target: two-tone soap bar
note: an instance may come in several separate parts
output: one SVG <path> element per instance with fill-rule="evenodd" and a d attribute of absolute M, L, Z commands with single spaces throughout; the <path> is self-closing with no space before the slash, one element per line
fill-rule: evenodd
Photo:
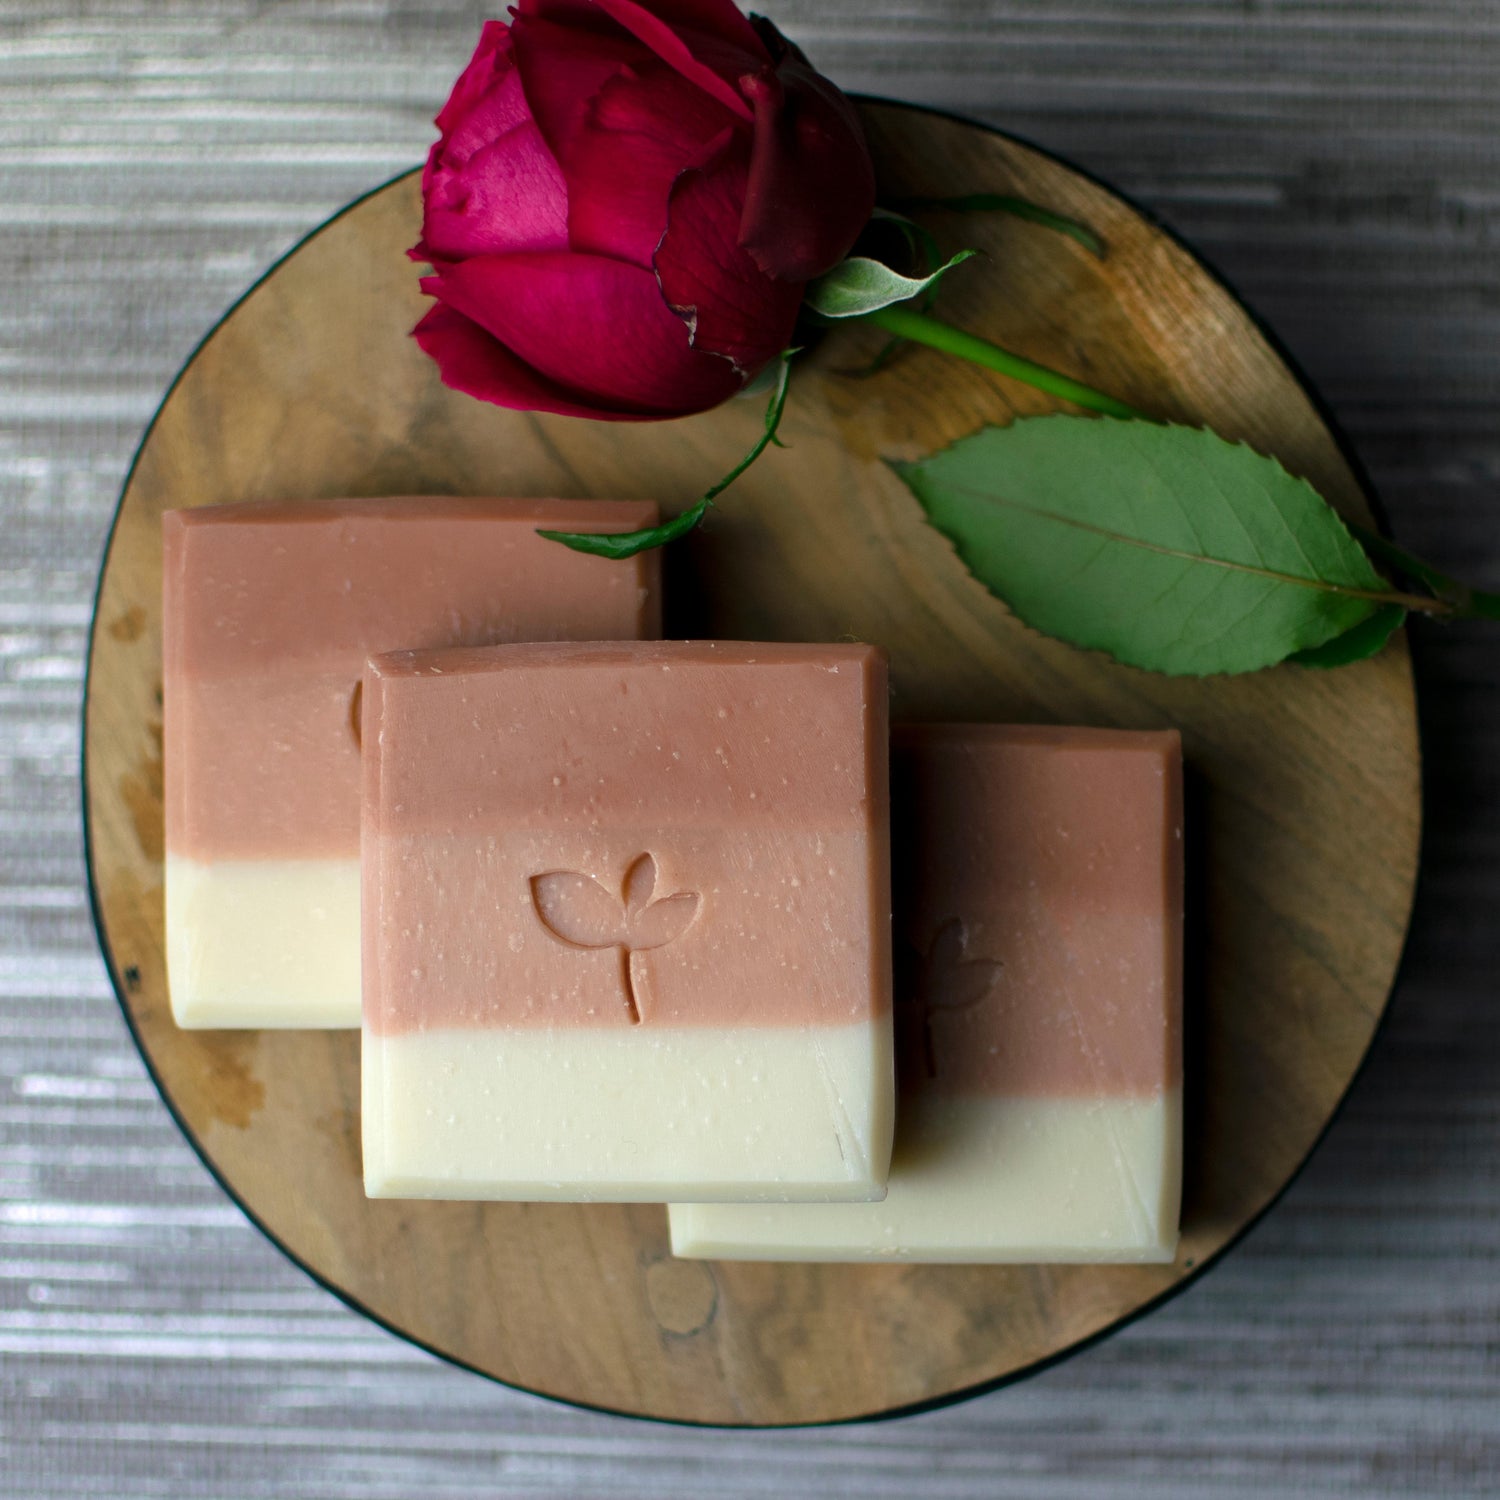
<path fill-rule="evenodd" d="M 890 974 L 886 664 L 870 646 L 683 643 L 543 645 L 390 654 L 372 660 L 365 679 L 363 1147 L 366 1191 L 372 1196 L 653 1201 L 672 1199 L 869 1200 L 883 1194 L 891 1148 L 894 1098 Z"/>
<path fill-rule="evenodd" d="M 171 1004 L 178 1024 L 189 1027 L 356 1027 L 360 1023 L 359 862 L 363 668 L 368 654 L 397 648 L 550 639 L 625 639 L 660 634 L 656 554 L 623 563 L 585 555 L 538 537 L 537 528 L 625 532 L 655 523 L 654 503 L 416 497 L 392 499 L 246 503 L 169 512 L 163 517 L 164 714 L 166 939 Z"/>
<path fill-rule="evenodd" d="M 1177 733 L 954 725 L 898 730 L 893 752 L 893 811 L 896 882 L 898 1052 L 902 1082 L 896 1147 L 886 1200 L 870 1205 L 672 1205 L 672 1245 L 677 1255 L 740 1259 L 1060 1262 L 1171 1260 L 1177 1243 L 1181 1169 L 1181 979 L 1182 837 L 1180 745 Z"/>

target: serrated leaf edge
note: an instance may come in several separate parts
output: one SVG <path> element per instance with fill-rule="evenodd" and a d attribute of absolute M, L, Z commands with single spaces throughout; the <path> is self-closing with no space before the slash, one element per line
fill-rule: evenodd
<path fill-rule="evenodd" d="M 1198 672 L 1188 668 L 1166 668 L 1129 660 L 1104 645 L 1053 635 L 1030 623 L 1013 605 L 982 578 L 967 553 L 962 540 L 935 518 L 920 485 L 922 469 L 984 431 L 1008 431 L 1022 424 L 1100 422 L 1128 428 L 1146 428 L 1206 435 L 1231 449 L 1241 449 L 1269 465 L 1290 482 L 1303 488 L 1329 511 L 1352 554 L 1359 559 L 1377 586 L 1385 583 L 1344 517 L 1305 477 L 1291 472 L 1276 455 L 1261 452 L 1244 439 L 1226 439 L 1208 427 L 1101 415 L 1084 417 L 1066 413 L 1050 413 L 1006 423 L 989 423 L 916 460 L 887 459 L 883 460 L 915 497 L 929 525 L 947 540 L 970 576 L 1026 630 L 1040 639 L 1055 640 L 1099 655 L 1125 668 L 1173 678 L 1206 678 L 1244 674 L 1290 661 L 1304 652 L 1315 651 L 1359 627 L 1363 620 L 1276 655 L 1268 655 L 1259 663 L 1230 671 Z M 1348 598 L 1369 597 L 1373 614 L 1382 601 L 1378 589 L 1366 590 L 1254 567 L 1166 548 L 1015 502 L 1000 501 L 1062 525 L 1071 525 L 1152 551 L 1230 570 L 1250 573 Z"/>

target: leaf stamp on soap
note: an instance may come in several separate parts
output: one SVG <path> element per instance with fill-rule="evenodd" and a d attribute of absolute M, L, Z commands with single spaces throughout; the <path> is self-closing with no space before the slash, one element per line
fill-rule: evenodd
<path fill-rule="evenodd" d="M 617 894 L 587 874 L 573 871 L 551 871 L 530 878 L 532 902 L 540 923 L 553 937 L 568 946 L 588 950 L 616 948 L 620 951 L 624 996 L 632 1025 L 641 1020 L 630 963 L 634 953 L 662 947 L 676 940 L 688 929 L 701 907 L 701 897 L 697 892 L 679 891 L 656 899 L 657 865 L 651 853 L 641 853 L 628 866 Z"/>
<path fill-rule="evenodd" d="M 567 945 L 590 949 L 623 945 L 626 940 L 625 911 L 620 899 L 591 877 L 578 872 L 560 871 L 533 877 L 530 882 L 534 906 L 543 925 L 553 936 Z"/>
<path fill-rule="evenodd" d="M 910 970 L 897 998 L 913 1013 L 921 1030 L 925 1072 L 929 1079 L 937 1076 L 933 1021 L 937 1014 L 971 1009 L 987 998 L 993 990 L 1004 965 L 988 960 L 967 958 L 968 930 L 962 919 L 955 917 L 940 925 L 925 953 L 912 944 Z"/>

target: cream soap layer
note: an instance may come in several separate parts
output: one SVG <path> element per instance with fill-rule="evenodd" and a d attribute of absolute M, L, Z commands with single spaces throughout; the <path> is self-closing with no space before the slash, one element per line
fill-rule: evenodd
<path fill-rule="evenodd" d="M 363 1147 L 366 1194 L 373 1197 L 581 1201 L 868 1201 L 881 1195 L 892 1128 L 890 1028 L 859 1025 L 730 1029 L 703 1027 L 440 1029 L 383 1036 L 366 1030 L 362 1050 Z"/>
<path fill-rule="evenodd" d="M 887 1197 L 882 1203 L 764 1205 L 724 1203 L 673 1204 L 669 1210 L 673 1254 L 690 1258 L 802 1261 L 878 1260 L 963 1263 L 1170 1262 L 1175 1255 L 1180 1194 L 1181 1092 L 1175 1087 L 1153 1097 L 1085 1099 L 926 1095 L 904 1101 Z"/>
<path fill-rule="evenodd" d="M 168 979 L 174 1020 L 183 1028 L 260 1027 L 351 1028 L 361 1023 L 359 858 L 223 860 L 204 862 L 169 853 L 164 860 Z"/>

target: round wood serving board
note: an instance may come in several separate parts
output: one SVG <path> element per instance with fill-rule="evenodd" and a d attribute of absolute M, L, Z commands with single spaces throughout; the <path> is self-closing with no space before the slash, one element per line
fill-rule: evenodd
<path fill-rule="evenodd" d="M 425 306 L 404 251 L 419 230 L 418 180 L 410 174 L 356 204 L 310 237 L 226 316 L 182 372 L 147 435 L 123 495 L 100 586 L 87 692 L 85 797 L 91 873 L 102 942 L 131 1025 L 162 1093 L 193 1142 L 238 1202 L 298 1262 L 362 1310 L 433 1351 L 517 1386 L 594 1407 L 692 1422 L 777 1425 L 856 1418 L 929 1403 L 1022 1373 L 1139 1313 L 1199 1271 L 1275 1199 L 1326 1127 L 1370 1044 L 1398 964 L 1413 891 L 1420 829 L 1419 750 L 1409 655 L 1400 637 L 1374 661 L 1329 673 L 1286 667 L 1239 679 L 1169 681 L 1033 636 L 972 580 L 881 460 L 927 453 L 986 422 L 1052 409 L 1047 398 L 939 355 L 915 349 L 867 380 L 849 376 L 875 346 L 855 330 L 832 334 L 794 379 L 784 436 L 667 563 L 668 635 L 881 642 L 892 652 L 893 717 L 1181 727 L 1189 766 L 1190 869 L 1184 1237 L 1176 1264 L 1164 1267 L 814 1266 L 675 1262 L 662 1207 L 367 1202 L 360 1187 L 358 1037 L 351 1033 L 181 1033 L 170 1020 L 163 963 L 159 514 L 166 508 L 257 498 L 428 493 L 654 497 L 680 509 L 746 451 L 762 420 L 759 400 L 667 425 L 601 424 L 500 411 L 446 390 L 407 334 Z M 1104 261 L 1048 230 L 1007 217 L 932 218 L 944 242 L 987 251 L 946 283 L 944 316 L 1165 417 L 1202 423 L 1278 456 L 1353 517 L 1370 522 L 1366 499 L 1305 391 L 1233 297 L 1178 244 L 1097 183 L 1033 149 L 974 126 L 898 105 L 864 106 L 885 200 L 986 190 L 1018 193 L 1087 222 L 1108 242 Z"/>

